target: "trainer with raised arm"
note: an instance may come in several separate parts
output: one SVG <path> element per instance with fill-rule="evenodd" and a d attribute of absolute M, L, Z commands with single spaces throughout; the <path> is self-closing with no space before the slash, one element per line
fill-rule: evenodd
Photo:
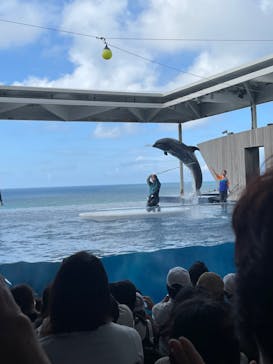
<path fill-rule="evenodd" d="M 147 206 L 148 208 L 158 206 L 159 200 L 159 193 L 161 185 L 161 184 L 156 174 L 150 174 L 147 179 L 147 183 L 149 187 L 149 195 L 147 203 Z"/>
<path fill-rule="evenodd" d="M 227 200 L 228 193 L 229 189 L 229 181 L 227 177 L 227 171 L 224 169 L 221 174 L 216 173 L 216 172 L 212 167 L 212 170 L 218 181 L 219 179 L 219 190 L 220 202 L 226 202 Z"/>

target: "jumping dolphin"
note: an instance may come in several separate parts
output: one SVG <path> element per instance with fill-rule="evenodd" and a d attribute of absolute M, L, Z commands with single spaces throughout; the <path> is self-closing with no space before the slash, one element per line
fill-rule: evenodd
<path fill-rule="evenodd" d="M 169 138 L 163 138 L 156 141 L 153 145 L 153 147 L 163 150 L 165 155 L 170 154 L 176 157 L 180 160 L 191 170 L 195 183 L 196 192 L 199 193 L 202 183 L 202 172 L 198 161 L 195 155 L 194 156 L 194 151 L 199 150 L 199 148 L 192 146 L 188 146 L 182 143 L 175 139 Z"/>

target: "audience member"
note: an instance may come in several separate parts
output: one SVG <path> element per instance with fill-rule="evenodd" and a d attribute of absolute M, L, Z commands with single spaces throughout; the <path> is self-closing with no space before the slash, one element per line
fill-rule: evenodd
<path fill-rule="evenodd" d="M 143 297 L 140 292 L 136 292 L 136 302 L 134 312 L 135 328 L 138 332 L 142 340 L 143 349 L 144 353 L 144 364 L 153 364 L 160 356 L 156 346 L 154 330 L 152 320 L 146 313 L 145 306 L 145 302 Z"/>
<path fill-rule="evenodd" d="M 196 286 L 200 289 L 205 291 L 211 298 L 223 301 L 224 299 L 224 284 L 222 278 L 217 274 L 213 272 L 204 272 L 199 278 L 196 284 Z"/>
<path fill-rule="evenodd" d="M 45 336 L 50 333 L 50 325 L 48 315 L 49 317 L 49 303 L 50 285 L 43 290 L 43 292 L 41 302 L 41 307 L 40 311 L 39 316 L 35 322 L 35 326 L 37 330 L 36 330 L 39 337 Z"/>
<path fill-rule="evenodd" d="M 167 285 L 167 290 L 168 294 L 162 301 L 154 305 L 152 309 L 152 316 L 156 325 L 158 326 L 159 332 L 159 351 L 163 354 L 167 354 L 167 342 L 169 338 L 169 327 L 171 316 L 171 312 L 174 305 L 175 299 L 180 290 L 187 287 L 192 286 L 190 278 L 189 273 L 185 268 L 179 267 L 175 267 L 170 269 L 167 275 L 166 281 Z"/>
<path fill-rule="evenodd" d="M 238 306 L 238 319 L 242 324 L 248 334 L 255 340 L 259 354 L 259 362 L 265 364 L 273 364 L 272 330 L 273 332 L 273 286 L 272 282 L 273 276 L 273 215 L 272 211 L 273 201 L 273 170 L 269 170 L 263 175 L 258 177 L 248 184 L 243 194 L 238 201 L 234 210 L 232 221 L 235 234 L 235 262 L 237 267 L 236 288 L 236 298 Z"/>
<path fill-rule="evenodd" d="M 111 283 L 110 283 L 109 287 L 111 294 L 114 298 L 118 304 L 119 315 L 117 321 L 118 324 L 130 327 L 134 327 L 134 318 L 133 311 L 135 306 L 136 298 L 136 288 L 132 282 L 127 280 Z"/>
<path fill-rule="evenodd" d="M 136 297 L 136 288 L 134 284 L 131 281 L 127 280 L 122 280 L 124 281 L 113 282 L 115 283 L 110 283 L 110 291 L 112 295 L 113 295 L 118 302 L 118 303 L 127 305 L 131 310 L 133 312 L 135 307 Z"/>
<path fill-rule="evenodd" d="M 225 296 L 228 301 L 228 302 L 232 303 L 235 291 L 236 278 L 236 274 L 234 273 L 229 273 L 223 277 L 224 287 L 224 292 Z"/>
<path fill-rule="evenodd" d="M 1 363 L 10 364 L 51 364 L 39 344 L 33 327 L 29 319 L 24 315 L 19 307 L 15 302 L 13 297 L 6 285 L 3 277 L 0 277 L 0 321 L 1 325 L 0 336 L 0 353 Z"/>
<path fill-rule="evenodd" d="M 173 312 L 172 326 L 170 332 L 170 337 L 177 339 L 182 336 L 190 340 L 204 360 L 206 364 L 240 364 L 240 358 L 239 344 L 235 334 L 233 323 L 233 319 L 227 306 L 218 301 L 202 297 L 189 299 L 182 303 L 177 305 Z M 169 363 L 169 358 L 162 358 L 156 363 Z"/>
<path fill-rule="evenodd" d="M 58 272 L 53 283 L 50 296 L 50 319 L 52 330 L 52 335 L 42 338 L 41 343 L 49 358 L 53 364 L 70 363 L 84 364 L 89 363 L 106 363 L 134 364 L 143 362 L 143 353 L 141 339 L 135 329 L 112 323 L 111 302 L 108 279 L 101 260 L 93 255 L 86 252 L 79 252 L 65 259 Z"/>
<path fill-rule="evenodd" d="M 191 280 L 193 286 L 195 286 L 200 276 L 204 273 L 209 271 L 207 267 L 204 262 L 200 261 L 196 261 L 196 262 L 192 264 L 193 265 L 189 268 L 189 272 Z"/>
<path fill-rule="evenodd" d="M 148 319 L 146 313 L 144 300 L 142 296 L 138 291 L 136 294 L 136 302 L 134 312 L 135 328 L 138 332 L 142 340 L 143 341 L 144 341 L 148 344 L 149 342 L 152 346 L 154 343 L 154 337 L 152 325 L 151 321 Z"/>
<path fill-rule="evenodd" d="M 166 283 L 167 285 L 167 291 L 168 293 L 162 301 L 158 303 L 153 306 L 152 311 L 153 317 L 157 325 L 160 326 L 165 325 L 169 319 L 171 310 L 172 310 L 175 298 L 179 291 L 183 288 L 190 286 L 192 286 L 189 274 L 187 270 L 181 267 L 175 267 L 170 269 L 167 275 Z"/>
<path fill-rule="evenodd" d="M 38 313 L 35 308 L 35 302 L 34 293 L 32 289 L 29 285 L 25 284 L 21 284 L 15 286 L 11 288 L 11 292 L 13 296 L 15 301 L 21 309 L 24 314 L 33 322 L 38 318 Z"/>

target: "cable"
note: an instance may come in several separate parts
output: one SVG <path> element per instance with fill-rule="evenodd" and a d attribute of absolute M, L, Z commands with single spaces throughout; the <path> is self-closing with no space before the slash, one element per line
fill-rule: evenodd
<path fill-rule="evenodd" d="M 134 56 L 144 60 L 147 62 L 156 64 L 176 71 L 180 73 L 183 73 L 188 74 L 192 76 L 197 77 L 201 79 L 204 79 L 204 77 L 190 72 L 184 71 L 175 67 L 167 65 L 162 63 L 148 58 L 137 54 L 131 51 L 129 51 L 114 45 L 110 43 L 108 43 L 109 46 L 113 48 L 123 52 Z"/>
<path fill-rule="evenodd" d="M 260 42 L 273 42 L 273 39 L 225 39 L 193 38 L 162 38 L 130 37 L 101 37 L 89 34 L 66 30 L 61 28 L 57 28 L 49 27 L 21 22 L 4 19 L 0 19 L 0 22 L 2 22 L 20 25 L 41 29 L 57 32 L 65 33 L 73 35 L 81 36 L 99 39 L 121 40 L 140 41 L 170 41 L 203 42 Z"/>
<path fill-rule="evenodd" d="M 273 42 L 273 39 L 216 39 L 196 38 L 146 38 L 126 37 L 107 37 L 107 39 L 114 40 L 120 40 L 141 41 L 179 41 L 184 42 L 182 41 L 189 42 L 241 42 Z"/>
<path fill-rule="evenodd" d="M 21 25 L 29 27 L 47 30 L 55 32 L 67 33 L 68 34 L 74 35 L 87 37 L 95 39 L 105 39 L 105 38 L 92 35 L 88 34 L 71 31 L 65 30 L 60 28 L 60 29 L 49 27 L 42 26 L 38 25 L 31 24 L 15 21 L 0 19 L 0 22 L 10 23 L 12 24 Z"/>
<path fill-rule="evenodd" d="M 108 37 L 110 38 L 83 33 L 71 31 L 60 28 L 60 29 L 32 24 L 16 21 L 9 20 L 0 18 L 0 22 L 8 23 L 12 24 L 21 25 L 38 29 L 42 29 L 55 32 L 59 32 L 68 34 L 73 35 L 86 37 L 101 40 L 107 45 L 107 44 L 116 49 L 120 51 L 136 57 L 141 59 L 147 62 L 156 64 L 163 67 L 173 70 L 177 72 L 187 74 L 198 78 L 202 80 L 205 80 L 209 78 L 195 74 L 191 72 L 184 71 L 175 67 L 171 66 L 165 64 L 140 55 L 109 43 L 108 44 L 107 39 L 126 40 L 152 41 L 190 41 L 199 42 L 203 41 L 210 42 L 273 42 L 273 39 L 217 39 L 181 38 L 155 38 L 117 37 Z M 258 91 L 250 89 L 250 91 L 258 92 Z M 235 85 L 234 87 L 240 88 Z"/>

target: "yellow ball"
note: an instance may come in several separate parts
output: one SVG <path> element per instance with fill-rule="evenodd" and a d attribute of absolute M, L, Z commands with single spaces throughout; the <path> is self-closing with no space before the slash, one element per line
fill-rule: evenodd
<path fill-rule="evenodd" d="M 105 47 L 102 53 L 102 57 L 106 60 L 108 60 L 112 58 L 112 51 L 107 47 L 109 46 L 105 46 Z"/>

